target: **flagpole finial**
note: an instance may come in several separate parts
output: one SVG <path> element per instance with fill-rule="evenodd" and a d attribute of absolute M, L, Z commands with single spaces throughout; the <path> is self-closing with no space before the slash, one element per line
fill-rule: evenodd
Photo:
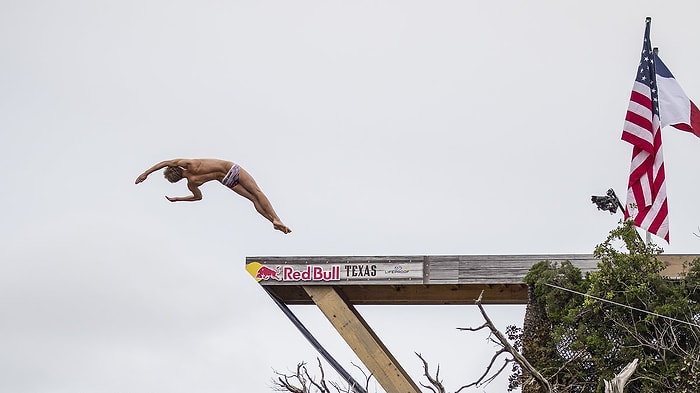
<path fill-rule="evenodd" d="M 646 23 L 650 23 L 652 18 L 650 17 L 646 17 Z"/>
<path fill-rule="evenodd" d="M 653 49 L 653 53 L 656 54 L 658 54 L 659 50 L 659 49 L 658 47 L 654 47 Z"/>

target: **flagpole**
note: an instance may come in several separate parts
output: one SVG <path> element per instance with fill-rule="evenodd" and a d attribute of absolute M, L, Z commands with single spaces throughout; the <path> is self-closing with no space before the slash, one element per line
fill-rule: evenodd
<path fill-rule="evenodd" d="M 647 246 L 650 246 L 652 242 L 651 232 L 650 232 L 647 230 L 645 230 L 645 235 L 646 233 L 645 239 L 646 237 L 646 242 Z M 656 61 L 656 56 L 658 55 L 659 49 L 658 47 L 653 47 L 652 51 L 653 51 L 654 58 Z M 651 17 L 647 17 L 647 21 L 651 21 Z M 657 87 L 658 89 L 658 84 Z"/>
<path fill-rule="evenodd" d="M 650 245 L 652 240 L 651 235 L 651 234 L 648 230 L 644 229 L 645 234 L 646 244 L 648 246 Z M 658 47 L 656 47 L 651 50 L 653 50 L 653 54 L 656 55 L 658 51 Z M 651 17 L 646 17 L 646 23 L 651 23 Z"/>

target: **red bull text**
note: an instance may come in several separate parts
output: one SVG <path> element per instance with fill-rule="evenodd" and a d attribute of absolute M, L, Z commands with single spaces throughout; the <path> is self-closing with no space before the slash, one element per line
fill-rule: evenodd
<path fill-rule="evenodd" d="M 255 274 L 255 278 L 259 280 L 269 280 L 297 282 L 298 281 L 339 281 L 341 272 L 339 265 L 331 266 L 325 270 L 323 266 L 305 266 L 303 270 L 297 270 L 292 266 L 278 266 L 273 268 L 266 266 L 260 266 Z"/>
<path fill-rule="evenodd" d="M 290 266 L 284 266 L 282 269 L 282 281 L 340 281 L 340 266 L 336 265 L 330 267 L 330 270 L 324 270 L 322 266 L 306 266 L 306 269 L 299 271 Z"/>

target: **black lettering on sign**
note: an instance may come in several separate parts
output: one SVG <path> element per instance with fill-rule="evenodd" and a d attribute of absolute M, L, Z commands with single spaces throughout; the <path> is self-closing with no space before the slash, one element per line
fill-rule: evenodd
<path fill-rule="evenodd" d="M 377 265 L 346 265 L 345 268 L 347 277 L 375 277 L 377 272 Z"/>

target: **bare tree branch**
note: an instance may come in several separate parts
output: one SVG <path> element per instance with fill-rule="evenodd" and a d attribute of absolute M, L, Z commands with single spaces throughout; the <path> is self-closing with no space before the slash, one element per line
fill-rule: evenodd
<path fill-rule="evenodd" d="M 506 359 L 500 369 L 495 372 L 491 377 L 487 377 L 491 370 L 497 358 L 502 354 L 509 352 L 504 348 L 499 349 L 492 357 L 483 374 L 475 381 L 467 385 L 461 387 L 454 393 L 458 393 L 464 389 L 474 386 L 479 386 L 483 384 L 487 384 L 494 380 L 505 368 L 507 365 L 513 361 L 513 359 Z"/>
<path fill-rule="evenodd" d="M 363 368 L 359 366 L 352 362 L 350 363 L 355 367 L 362 373 L 365 378 L 365 391 L 369 391 L 369 385 L 373 375 L 372 373 L 368 374 L 367 374 Z"/>
<path fill-rule="evenodd" d="M 492 334 L 496 337 L 505 350 L 511 354 L 516 362 L 525 370 L 532 375 L 535 379 L 547 392 L 552 393 L 553 391 L 551 384 L 530 364 L 528 360 L 511 345 L 508 340 L 495 326 L 485 311 L 481 303 L 484 291 L 482 290 L 478 298 L 475 302 L 481 313 L 485 321 L 485 325 L 490 329 Z"/>
<path fill-rule="evenodd" d="M 488 327 L 488 323 L 484 323 L 484 324 L 476 328 L 468 328 L 470 327 L 462 328 L 457 328 L 458 330 L 467 331 L 478 331 Z"/>
<path fill-rule="evenodd" d="M 332 382 L 328 383 L 325 378 L 325 372 L 322 366 L 320 359 L 317 359 L 320 372 L 320 378 L 317 382 L 309 373 L 305 362 L 298 363 L 295 373 L 290 375 L 274 372 L 278 376 L 276 380 L 273 379 L 273 390 L 294 393 L 332 393 L 328 386 L 328 384 L 334 388 L 337 393 L 350 393 L 352 388 L 342 388 L 336 383 Z"/>
<path fill-rule="evenodd" d="M 274 389 L 277 391 L 287 391 L 293 393 L 307 393 L 306 382 L 303 377 L 303 371 L 301 371 L 305 369 L 305 364 L 306 363 L 302 362 L 297 364 L 297 368 L 295 374 L 290 376 L 291 375 L 282 374 L 278 372 L 274 373 L 278 375 L 277 381 L 274 382 Z M 293 384 L 289 379 L 296 379 L 301 385 L 300 387 Z"/>
<path fill-rule="evenodd" d="M 308 373 L 308 370 L 305 368 L 304 370 L 306 377 L 310 382 L 313 386 L 314 386 L 322 393 L 330 393 L 326 384 L 325 379 L 325 375 L 320 359 L 317 358 L 319 370 L 320 370 L 321 377 L 320 378 L 320 382 L 316 382 Z"/>
<path fill-rule="evenodd" d="M 423 363 L 424 375 L 433 386 L 429 386 L 422 383 L 419 384 L 424 387 L 430 389 L 434 393 L 445 393 L 445 389 L 442 383 L 439 379 L 439 365 L 437 366 L 437 370 L 434 378 L 430 375 L 429 370 L 428 363 L 424 359 L 421 354 L 415 353 L 420 359 Z"/>

